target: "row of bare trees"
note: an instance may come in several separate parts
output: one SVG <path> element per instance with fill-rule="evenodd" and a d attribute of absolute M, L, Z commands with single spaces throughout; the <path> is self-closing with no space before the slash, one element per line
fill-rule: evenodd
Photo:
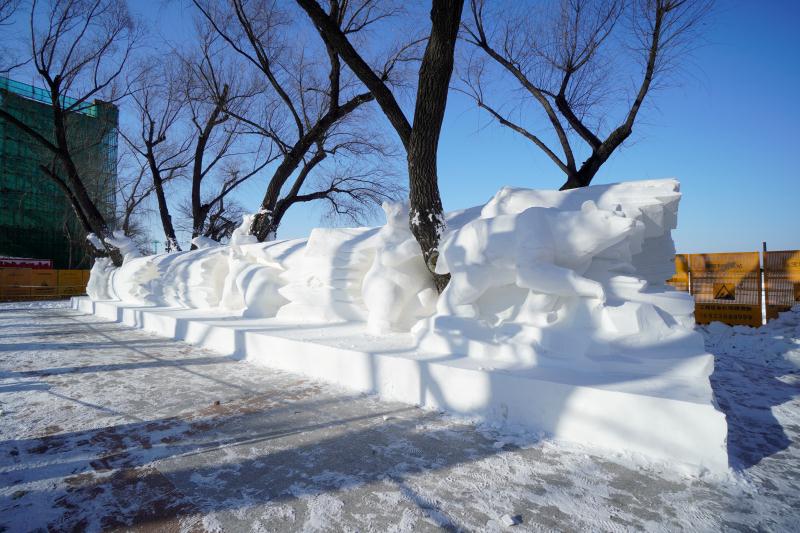
<path fill-rule="evenodd" d="M 406 153 L 410 226 L 439 290 L 448 278 L 434 274 L 440 239 L 445 226 L 437 169 L 437 151 L 450 89 L 467 93 L 486 116 L 523 136 L 544 152 L 565 175 L 564 189 L 589 185 L 600 168 L 630 136 L 646 98 L 680 62 L 699 34 L 712 0 L 555 0 L 548 2 L 517 2 L 498 0 L 431 0 L 428 24 L 416 24 L 418 31 L 397 30 L 399 23 L 415 18 L 414 6 L 391 0 L 193 0 L 195 39 L 178 47 L 161 44 L 148 54 L 136 48 L 142 35 L 123 0 L 50 0 L 44 5 L 35 0 L 30 7 L 30 61 L 53 101 L 53 132 L 38 131 L 5 111 L 0 117 L 22 129 L 51 152 L 59 164 L 42 171 L 65 191 L 87 232 L 107 237 L 112 225 L 93 204 L 71 155 L 68 131 L 70 113 L 97 98 L 120 103 L 129 113 L 120 132 L 129 156 L 122 205 L 121 228 L 133 234 L 137 210 L 154 198 L 168 250 L 180 250 L 173 210 L 189 223 L 190 234 L 220 240 L 230 235 L 244 213 L 234 194 L 248 181 L 264 188 L 263 199 L 249 231 L 260 240 L 274 239 L 288 210 L 294 205 L 320 201 L 332 215 L 358 222 L 383 201 L 403 196 L 392 161 L 399 153 Z M 382 113 L 397 136 L 386 138 L 377 113 Z M 118 252 L 106 244 L 104 252 L 118 262 Z M 12 0 L 8 1 L 6 11 L 11 19 L 17 5 Z M 182 188 L 190 191 L 181 202 L 173 192 Z M 76 101 L 66 106 L 62 94 L 70 94 Z"/>

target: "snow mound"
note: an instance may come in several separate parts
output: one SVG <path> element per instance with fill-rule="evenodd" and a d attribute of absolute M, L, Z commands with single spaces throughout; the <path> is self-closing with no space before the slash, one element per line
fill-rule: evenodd
<path fill-rule="evenodd" d="M 727 357 L 745 362 L 749 365 L 767 366 L 791 372 L 800 369 L 800 312 L 800 305 L 796 305 L 791 310 L 781 313 L 778 318 L 768 321 L 766 325 L 756 328 L 744 326 L 729 326 L 719 322 L 714 322 L 702 328 L 706 338 L 706 344 L 713 353 L 724 353 Z"/>

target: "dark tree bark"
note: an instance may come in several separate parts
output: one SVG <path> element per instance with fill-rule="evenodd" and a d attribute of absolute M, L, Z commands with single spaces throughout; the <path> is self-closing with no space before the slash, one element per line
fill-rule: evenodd
<path fill-rule="evenodd" d="M 202 201 L 201 191 L 203 181 L 210 167 L 204 168 L 204 159 L 207 146 L 215 129 L 226 121 L 228 117 L 223 111 L 227 104 L 230 90 L 228 85 L 224 85 L 222 91 L 200 130 L 195 146 L 192 173 L 191 203 L 192 211 L 192 239 L 202 235 L 208 214 L 212 206 Z M 197 247 L 193 243 L 192 250 Z"/>
<path fill-rule="evenodd" d="M 433 273 L 438 257 L 438 245 L 444 227 L 443 208 L 438 187 L 437 160 L 438 143 L 447 100 L 449 84 L 454 64 L 454 50 L 463 7 L 463 0 L 434 0 L 431 12 L 432 28 L 419 73 L 419 79 L 412 133 L 408 149 L 408 162 L 410 201 L 411 230 L 420 245 L 427 265 L 434 277 L 437 288 L 441 293 L 449 278 Z"/>
<path fill-rule="evenodd" d="M 452 74 L 455 44 L 460 23 L 464 0 L 433 0 L 431 12 L 431 31 L 420 68 L 413 127 L 408 121 L 383 77 L 379 77 L 354 48 L 347 37 L 315 0 L 296 0 L 315 25 L 325 41 L 330 44 L 371 92 L 397 133 L 407 152 L 409 180 L 410 228 L 419 244 L 426 264 L 439 291 L 443 290 L 450 277 L 435 274 L 439 242 L 444 225 L 443 210 L 438 186 L 437 167 L 438 142 L 447 99 L 449 81 Z"/>
<path fill-rule="evenodd" d="M 161 171 L 156 161 L 154 153 L 154 147 L 156 143 L 150 142 L 146 142 L 146 157 L 151 173 L 155 195 L 156 195 L 159 214 L 166 240 L 166 252 L 181 251 L 180 245 L 178 243 L 164 189 L 164 180 L 162 176 Z"/>

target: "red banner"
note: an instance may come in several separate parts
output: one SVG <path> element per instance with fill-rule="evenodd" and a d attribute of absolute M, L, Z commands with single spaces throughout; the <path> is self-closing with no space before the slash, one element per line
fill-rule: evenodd
<path fill-rule="evenodd" d="M 25 258 L 9 257 L 0 256 L 0 268 L 21 268 L 44 269 L 52 269 L 52 260 L 46 259 Z"/>

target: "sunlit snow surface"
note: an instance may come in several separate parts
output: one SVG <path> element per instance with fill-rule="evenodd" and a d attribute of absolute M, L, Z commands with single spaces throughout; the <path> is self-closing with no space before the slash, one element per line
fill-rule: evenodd
<path fill-rule="evenodd" d="M 451 530 L 500 530 L 499 518 L 506 514 L 523 519 L 513 530 L 687 530 L 754 529 L 796 532 L 800 527 L 800 310 L 759 330 L 718 326 L 706 331 L 707 349 L 717 357 L 712 381 L 716 399 L 728 416 L 732 474 L 724 477 L 683 477 L 670 473 L 667 465 L 642 466 L 625 456 L 601 459 L 581 448 L 534 435 L 508 435 L 410 407 L 352 395 L 334 387 L 258 367 L 63 308 L 63 304 L 1 304 L 0 321 L 0 530 L 96 530 L 131 527 L 155 530 L 285 531 L 292 530 L 424 531 L 444 527 Z"/>

